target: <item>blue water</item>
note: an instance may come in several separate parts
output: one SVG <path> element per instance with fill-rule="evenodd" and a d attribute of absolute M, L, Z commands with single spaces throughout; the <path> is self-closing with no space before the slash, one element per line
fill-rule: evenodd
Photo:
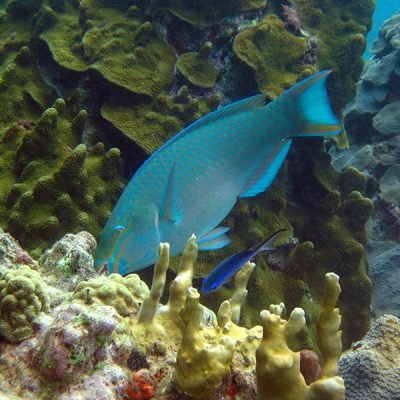
<path fill-rule="evenodd" d="M 373 18 L 373 25 L 367 37 L 367 48 L 363 56 L 366 61 L 372 56 L 370 49 L 374 40 L 377 36 L 380 28 L 383 22 L 390 17 L 395 13 L 400 10 L 400 0 L 376 0 L 376 6 Z"/>

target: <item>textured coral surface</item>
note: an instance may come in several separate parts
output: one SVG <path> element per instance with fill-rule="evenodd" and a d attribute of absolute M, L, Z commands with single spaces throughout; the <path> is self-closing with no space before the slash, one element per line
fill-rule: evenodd
<path fill-rule="evenodd" d="M 348 400 L 357 400 L 363 398 L 367 398 L 371 400 L 393 400 L 398 399 L 400 391 L 400 371 L 399 367 L 400 363 L 400 320 L 394 316 L 384 315 L 376 320 L 372 325 L 371 329 L 363 339 L 353 344 L 352 349 L 342 355 L 339 365 L 339 370 L 345 381 L 346 387 L 346 396 Z"/>
<path fill-rule="evenodd" d="M 361 69 L 361 54 L 365 43 L 364 36 L 372 11 L 372 1 L 291 1 L 239 0 L 218 2 L 207 0 L 189 2 L 176 0 L 131 1 L 9 0 L 0 3 L 0 96 L 2 107 L 0 118 L 0 225 L 12 233 L 35 258 L 65 234 L 85 229 L 97 236 L 110 213 L 126 181 L 145 159 L 167 140 L 190 123 L 223 104 L 263 91 L 272 98 L 316 70 L 331 67 L 335 70 L 329 83 L 331 100 L 338 114 L 354 90 L 354 84 Z M 317 305 L 322 298 L 321 279 L 328 270 L 342 275 L 342 302 L 345 347 L 368 331 L 370 283 L 366 274 L 364 224 L 370 212 L 370 205 L 357 178 L 334 173 L 330 167 L 330 159 L 320 147 L 321 140 L 304 146 L 295 144 L 287 166 L 267 193 L 239 203 L 223 224 L 232 228 L 233 245 L 218 252 L 201 255 L 195 271 L 195 277 L 204 277 L 216 263 L 226 256 L 250 246 L 280 228 L 288 228 L 282 243 L 294 241 L 271 257 L 260 257 L 251 280 L 252 289 L 241 322 L 249 327 L 260 322 L 259 310 L 282 300 L 290 311 L 300 303 L 309 316 L 306 333 L 297 339 L 297 347 L 316 347 L 315 332 L 310 328 L 317 318 Z M 61 275 L 91 276 L 87 268 L 66 267 L 55 262 L 55 272 L 50 262 L 46 271 L 56 280 Z M 229 285 L 203 301 L 216 312 L 222 300 L 233 295 Z M 79 278 L 59 284 L 67 290 L 74 290 Z M 352 319 L 355 306 L 354 298 L 358 300 L 359 320 Z"/>
<path fill-rule="evenodd" d="M 216 315 L 200 303 L 200 294 L 192 287 L 193 269 L 197 254 L 197 246 L 192 236 L 183 254 L 177 275 L 169 287 L 169 296 L 165 305 L 159 302 L 166 282 L 165 278 L 169 263 L 169 244 L 160 244 L 160 256 L 155 268 L 151 290 L 135 273 L 125 278 L 118 275 L 102 276 L 80 282 L 73 291 L 67 292 L 51 285 L 59 281 L 73 281 L 73 277 L 57 275 L 48 277 L 44 266 L 35 262 L 29 268 L 22 258 L 11 263 L 0 262 L 0 326 L 8 328 L 0 331 L 0 394 L 3 399 L 11 400 L 14 395 L 26 399 L 60 400 L 75 399 L 151 399 L 170 400 L 178 398 L 212 400 L 231 397 L 244 400 L 290 399 L 293 393 L 298 393 L 297 400 L 305 399 L 307 393 L 315 399 L 344 400 L 344 383 L 337 375 L 337 363 L 341 350 L 340 314 L 335 306 L 340 290 L 336 274 L 327 274 L 324 299 L 317 322 L 322 374 L 315 375 L 311 370 L 319 366 L 311 363 L 300 366 L 300 352 L 290 349 L 290 338 L 299 334 L 305 325 L 305 312 L 297 307 L 287 319 L 283 318 L 284 304 L 272 306 L 262 312 L 263 325 L 247 329 L 235 323 L 246 296 L 246 284 L 254 265 L 237 279 L 237 293 L 233 298 L 222 303 Z M 70 234 L 47 251 L 42 259 L 45 263 L 54 260 L 63 265 L 86 265 L 88 234 L 82 232 L 72 239 Z M 17 245 L 9 235 L 2 233 L 1 237 L 8 260 L 12 259 Z M 275 381 L 274 389 L 265 390 L 265 382 Z M 301 371 L 314 378 L 306 384 Z M 70 257 L 71 241 L 77 255 L 74 259 Z M 12 313 L 4 313 L 5 306 L 12 307 Z M 62 249 L 66 251 L 64 257 L 59 256 Z M 269 340 L 278 345 L 268 345 Z"/>

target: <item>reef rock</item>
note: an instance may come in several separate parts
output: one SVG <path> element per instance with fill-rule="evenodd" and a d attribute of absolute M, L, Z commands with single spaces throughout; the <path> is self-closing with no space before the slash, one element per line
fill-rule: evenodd
<path fill-rule="evenodd" d="M 366 63 L 360 79 L 357 85 L 357 95 L 348 105 L 345 110 L 345 124 L 347 132 L 355 141 L 366 142 L 377 136 L 377 140 L 381 140 L 383 136 L 394 135 L 399 134 L 399 122 L 398 118 L 399 110 L 398 83 L 396 83 L 396 77 L 399 70 L 398 66 L 400 58 L 399 43 L 400 30 L 399 25 L 400 14 L 397 14 L 385 21 L 380 31 L 378 39 L 374 43 L 372 50 L 374 58 Z"/>
<path fill-rule="evenodd" d="M 400 134 L 400 101 L 396 101 L 388 104 L 383 107 L 375 116 L 372 121 L 372 124 L 375 129 L 384 136 L 387 137 L 396 135 Z"/>

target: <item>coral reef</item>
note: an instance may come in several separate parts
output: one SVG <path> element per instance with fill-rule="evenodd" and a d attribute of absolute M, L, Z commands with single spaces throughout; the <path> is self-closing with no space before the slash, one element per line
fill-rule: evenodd
<path fill-rule="evenodd" d="M 317 282 L 314 270 L 333 271 L 342 277 L 342 294 L 340 304 L 343 317 L 343 343 L 345 348 L 349 347 L 351 343 L 364 335 L 369 328 L 370 319 L 371 283 L 367 273 L 367 263 L 364 247 L 367 241 L 365 225 L 372 212 L 373 203 L 361 193 L 353 190 L 353 183 L 359 190 L 363 189 L 362 179 L 356 170 L 351 170 L 338 174 L 330 164 L 330 156 L 322 151 L 316 152 L 311 143 L 299 146 L 299 151 L 291 154 L 293 158 L 289 164 L 289 172 L 292 182 L 296 182 L 292 188 L 289 197 L 293 202 L 287 207 L 287 214 L 300 241 L 305 239 L 310 240 L 314 246 L 311 262 L 313 266 L 309 272 L 303 269 L 302 274 L 313 294 L 318 292 L 321 282 Z M 302 166 L 302 159 L 309 150 L 314 152 L 312 165 L 309 164 Z M 309 192 L 305 187 L 305 180 L 312 187 Z M 309 216 L 305 216 L 310 208 L 315 211 Z M 359 315 L 356 321 L 353 317 L 354 311 Z"/>
<path fill-rule="evenodd" d="M 217 77 L 217 72 L 213 64 L 209 59 L 212 47 L 211 42 L 207 42 L 200 48 L 199 52 L 188 52 L 181 55 L 178 59 L 176 65 L 179 71 L 191 84 L 204 88 L 211 88 L 215 85 Z"/>
<path fill-rule="evenodd" d="M 348 3 L 343 1 L 299 0 L 291 1 L 295 6 L 302 22 L 302 26 L 307 32 L 316 33 L 318 38 L 316 45 L 316 62 L 319 69 L 332 67 L 335 72 L 329 86 L 334 109 L 339 112 L 353 97 L 355 93 L 355 82 L 358 78 L 363 68 L 363 62 L 361 57 L 366 45 L 365 35 L 371 25 L 371 19 L 374 8 L 374 0 L 361 0 Z"/>
<path fill-rule="evenodd" d="M 175 95 L 169 96 L 162 94 L 155 97 L 153 101 L 145 101 L 133 106 L 129 105 L 126 101 L 110 100 L 104 103 L 101 109 L 101 115 L 135 143 L 148 154 L 152 153 L 175 134 L 187 125 L 203 115 L 217 108 L 221 100 L 221 96 L 217 93 L 211 95 L 199 100 L 190 96 L 188 86 L 182 85 Z"/>
<path fill-rule="evenodd" d="M 70 400 L 78 398 L 93 399 L 167 399 L 186 398 L 215 400 L 219 398 L 237 397 L 248 400 L 282 398 L 290 392 L 291 380 L 280 376 L 274 380 L 284 353 L 297 360 L 290 370 L 305 391 L 299 398 L 305 398 L 305 392 L 317 399 L 342 399 L 344 390 L 341 379 L 336 376 L 337 360 L 340 353 L 340 317 L 335 306 L 340 290 L 337 276 L 331 273 L 326 276 L 326 292 L 318 321 L 318 340 L 322 361 L 322 374 L 307 386 L 300 370 L 300 353 L 290 349 L 290 337 L 301 331 L 305 323 L 304 310 L 296 308 L 287 322 L 280 319 L 285 305 L 270 306 L 270 311 L 262 311 L 263 327 L 243 328 L 233 322 L 232 310 L 239 308 L 245 297 L 245 283 L 254 266 L 248 263 L 247 270 L 237 280 L 237 294 L 222 303 L 217 315 L 199 303 L 198 291 L 192 287 L 193 270 L 197 255 L 196 237 L 191 237 L 183 254 L 177 275 L 169 287 L 169 297 L 165 305 L 160 304 L 160 298 L 165 286 L 165 278 L 169 263 L 169 244 L 160 244 L 160 256 L 154 271 L 153 281 L 150 291 L 135 273 L 126 278 L 114 275 L 83 281 L 59 304 L 56 300 L 55 288 L 48 290 L 49 298 L 43 305 L 41 312 L 34 319 L 34 329 L 30 331 L 29 339 L 16 343 L 8 337 L 1 342 L 0 393 L 7 399 L 22 395 L 25 399 L 46 399 Z M 2 267 L 9 287 L 18 274 L 24 274 L 30 267 L 22 265 L 14 269 Z M 279 385 L 265 393 L 265 382 L 272 380 Z M 271 347 L 265 345 L 269 337 L 282 345 Z M 39 272 L 30 269 L 30 279 L 41 279 Z M 16 304 L 29 310 L 26 300 L 19 298 Z M 302 365 L 303 370 L 316 368 L 315 362 Z M 253 368 L 257 369 L 259 397 Z M 67 237 L 69 243 L 80 243 L 78 234 L 74 241 Z M 275 321 L 274 328 L 267 322 L 269 317 Z M 130 304 L 127 295 L 137 296 Z M 36 302 L 34 297 L 28 297 L 28 301 Z M 34 267 L 44 272 L 39 264 Z M 96 285 L 102 279 L 102 286 Z M 86 292 L 86 299 L 80 296 Z"/>
<path fill-rule="evenodd" d="M 353 344 L 352 349 L 342 355 L 339 362 L 339 371 L 345 382 L 346 388 L 346 398 L 349 400 L 357 400 L 361 398 L 367 398 L 371 400 L 394 400 L 398 398 L 400 387 L 400 371 L 398 367 L 400 362 L 399 346 L 400 328 L 400 322 L 398 318 L 389 315 L 385 315 L 376 319 L 366 336 L 360 341 Z"/>
<path fill-rule="evenodd" d="M 305 38 L 298 37 L 287 31 L 283 22 L 275 15 L 268 15 L 266 18 L 253 27 L 243 31 L 236 36 L 233 44 L 233 48 L 237 56 L 254 70 L 256 80 L 259 90 L 272 99 L 294 84 L 300 76 L 304 77 L 312 74 L 315 70 L 313 66 L 309 65 L 304 65 L 303 61 L 307 46 L 307 42 Z"/>
<path fill-rule="evenodd" d="M 400 183 L 399 179 L 400 135 L 398 118 L 399 88 L 398 72 L 399 54 L 399 46 L 398 39 L 400 32 L 399 26 L 400 14 L 396 14 L 383 24 L 378 38 L 372 46 L 374 58 L 367 62 L 357 85 L 357 95 L 346 108 L 344 122 L 350 138 L 350 150 L 342 153 L 331 152 L 335 168 L 339 170 L 355 166 L 367 176 L 365 189 L 373 201 L 374 209 L 368 227 L 368 241 L 367 254 L 371 266 L 369 271 L 373 285 L 372 309 L 378 316 L 387 313 L 399 316 L 398 294 L 400 289 L 396 266 L 400 249 Z"/>
<path fill-rule="evenodd" d="M 300 332 L 305 325 L 304 309 L 296 308 L 292 311 L 287 321 L 281 319 L 282 307 L 275 307 L 271 306 L 270 311 L 265 310 L 261 312 L 263 331 L 263 337 L 257 349 L 256 356 L 256 368 L 259 399 L 282 399 L 306 398 L 345 399 L 345 392 L 343 380 L 337 376 L 337 364 L 341 351 L 341 333 L 339 329 L 341 318 L 339 314 L 339 310 L 334 308 L 340 293 L 340 287 L 338 283 L 338 276 L 332 273 L 325 274 L 326 282 L 326 290 L 323 307 L 317 322 L 318 328 L 318 341 L 323 360 L 321 377 L 313 382 L 308 386 L 300 370 L 301 356 L 299 352 L 293 352 L 287 345 L 291 338 Z"/>
<path fill-rule="evenodd" d="M 14 343 L 27 339 L 33 335 L 33 323 L 40 313 L 44 313 L 49 311 L 49 300 L 46 283 L 42 280 L 40 274 L 33 270 L 28 265 L 23 265 L 15 269 L 8 269 L 0 271 L 0 335 L 9 341 Z"/>
<path fill-rule="evenodd" d="M 154 10 L 161 9 L 166 9 L 179 18 L 195 25 L 211 25 L 219 22 L 222 18 L 242 11 L 261 8 L 265 6 L 267 2 L 266 0 L 233 0 L 222 4 L 216 3 L 211 0 L 201 0 L 193 4 L 188 3 L 183 0 L 155 0 Z"/>
<path fill-rule="evenodd" d="M 2 191 L 0 220 L 3 226 L 25 246 L 39 254 L 52 241 L 59 238 L 68 231 L 76 232 L 83 229 L 89 229 L 94 233 L 98 233 L 105 222 L 112 205 L 118 197 L 123 187 L 123 181 L 120 175 L 121 161 L 118 149 L 106 151 L 100 142 L 89 152 L 84 144 L 79 144 L 87 113 L 83 110 L 69 119 L 64 100 L 58 98 L 52 107 L 43 112 L 33 129 L 28 130 L 15 124 L 8 128 L 0 138 L 0 146 L 2 153 L 7 155 L 2 166 Z"/>
<path fill-rule="evenodd" d="M 370 0 L 348 4 L 331 0 L 321 1 L 312 0 L 294 1 L 237 0 L 218 3 L 207 0 L 192 2 L 170 0 L 105 2 L 98 0 L 33 1 L 15 0 L 3 4 L 0 16 L 0 96 L 4 111 L 0 117 L 0 217 L 0 225 L 10 231 L 36 259 L 46 247 L 67 233 L 86 229 L 97 236 L 122 189 L 125 180 L 121 178 L 121 158 L 125 160 L 125 176 L 130 176 L 143 160 L 177 132 L 220 104 L 254 94 L 259 87 L 273 97 L 317 68 L 334 67 L 335 71 L 329 84 L 333 101 L 338 112 L 351 93 L 360 70 L 364 31 L 372 11 Z M 240 321 L 248 327 L 260 322 L 259 309 L 283 300 L 290 311 L 300 304 L 311 318 L 305 333 L 297 342 L 298 347 L 316 348 L 316 340 L 310 327 L 317 317 L 317 304 L 321 297 L 321 281 L 313 277 L 322 276 L 327 270 L 346 271 L 343 277 L 343 312 L 345 345 L 361 337 L 367 327 L 368 287 L 360 244 L 365 244 L 362 225 L 368 214 L 368 202 L 357 195 L 349 196 L 355 190 L 365 193 L 357 178 L 342 179 L 338 186 L 330 182 L 340 179 L 328 170 L 329 162 L 319 163 L 320 154 L 310 151 L 301 155 L 304 172 L 306 160 L 315 159 L 320 168 L 313 168 L 311 181 L 302 178 L 302 189 L 309 197 L 305 213 L 285 207 L 299 200 L 284 193 L 284 176 L 264 195 L 239 203 L 225 225 L 232 227 L 233 246 L 217 253 L 201 255 L 195 273 L 196 277 L 205 276 L 220 259 L 261 239 L 283 226 L 288 229 L 284 242 L 293 234 L 301 243 L 283 248 L 275 261 L 268 262 L 262 255 L 250 281 L 252 287 Z M 60 246 L 69 256 L 61 256 L 61 264 L 54 249 L 54 260 L 42 261 L 50 287 L 72 291 L 81 279 L 89 280 L 92 276 L 87 255 L 91 245 L 82 236 L 78 254 L 69 250 L 68 240 Z M 201 47 L 205 42 L 208 60 L 201 65 L 213 66 L 212 81 L 207 87 L 190 77 L 197 76 L 193 69 L 187 78 L 176 72 L 183 60 L 193 60 L 193 53 L 202 54 Z M 225 287 L 214 296 L 201 300 L 216 311 L 223 299 L 232 297 L 234 290 Z M 360 314 L 365 315 L 356 330 L 352 327 L 352 298 L 348 293 L 361 297 Z M 349 261 L 332 253 L 330 242 L 321 237 L 330 237 L 338 250 L 348 254 L 355 250 Z M 319 222 L 316 213 L 325 222 L 310 236 L 310 226 Z M 297 175 L 289 174 L 289 187 L 296 183 Z M 341 212 L 338 190 L 343 188 Z M 278 265 L 278 271 L 269 271 L 268 265 Z M 289 171 L 298 167 L 289 160 Z"/>
<path fill-rule="evenodd" d="M 175 58 L 174 49 L 159 37 L 155 28 L 149 21 L 143 22 L 138 18 L 131 19 L 114 8 L 99 2 L 85 3 L 78 9 L 73 1 L 66 1 L 64 7 L 60 10 L 56 9 L 51 11 L 54 15 L 54 22 L 35 28 L 40 31 L 39 38 L 45 42 L 55 61 L 61 66 L 70 70 L 82 73 L 89 70 L 93 70 L 101 74 L 103 78 L 112 83 L 135 93 L 153 95 L 172 83 Z M 115 16 L 111 20 L 107 18 L 108 13 Z"/>

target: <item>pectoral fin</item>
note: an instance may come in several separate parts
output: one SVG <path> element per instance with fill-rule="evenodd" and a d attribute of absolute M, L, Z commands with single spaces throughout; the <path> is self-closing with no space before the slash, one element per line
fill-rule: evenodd
<path fill-rule="evenodd" d="M 175 191 L 175 161 L 172 166 L 169 174 L 167 183 L 164 194 L 160 216 L 160 220 L 175 223 L 178 221 L 179 215 L 178 210 L 178 206 Z"/>
<path fill-rule="evenodd" d="M 208 233 L 199 238 L 197 242 L 199 250 L 215 250 L 223 247 L 227 245 L 231 242 L 231 239 L 224 234 L 231 228 L 225 227 L 219 227 L 214 229 Z"/>

